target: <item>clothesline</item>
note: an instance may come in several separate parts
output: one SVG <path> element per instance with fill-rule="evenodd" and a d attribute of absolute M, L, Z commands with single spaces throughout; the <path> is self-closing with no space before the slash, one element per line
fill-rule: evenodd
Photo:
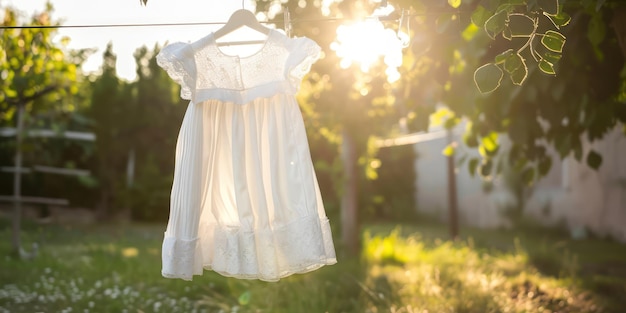
<path fill-rule="evenodd" d="M 184 22 L 182 23 L 156 23 L 134 24 L 102 24 L 62 25 L 28 25 L 6 26 L 0 26 L 0 30 L 5 29 L 50 29 L 73 28 L 117 28 L 124 27 L 128 28 L 133 27 L 151 27 L 186 26 L 220 25 L 226 24 L 226 22 Z M 317 22 L 337 22 L 352 21 L 356 20 L 352 18 L 332 17 L 327 17 L 323 18 L 297 19 L 290 20 L 290 24 Z M 408 15 L 409 17 L 414 16 L 422 16 L 446 14 L 455 14 L 468 13 L 463 11 L 451 11 L 447 12 L 415 13 Z M 399 19 L 386 16 L 370 16 L 363 19 L 379 19 L 382 21 L 395 21 Z M 260 23 L 267 24 L 284 24 L 285 20 L 276 20 L 272 21 L 260 21 Z"/>

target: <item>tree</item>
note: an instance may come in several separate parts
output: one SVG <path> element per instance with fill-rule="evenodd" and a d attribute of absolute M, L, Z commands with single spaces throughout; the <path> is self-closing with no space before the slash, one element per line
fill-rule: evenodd
<path fill-rule="evenodd" d="M 170 192 L 173 179 L 176 139 L 188 101 L 181 99 L 179 86 L 167 76 L 166 72 L 159 67 L 155 59 L 161 47 L 155 46 L 151 51 L 145 46 L 136 50 L 135 55 L 137 67 L 137 81 L 132 84 L 133 95 L 132 110 L 128 112 L 132 117 L 132 128 L 126 139 L 130 141 L 130 149 L 135 151 L 136 165 L 136 178 L 128 196 L 131 208 L 132 217 L 136 219 L 153 221 L 167 219 Z"/>
<path fill-rule="evenodd" d="M 126 162 L 130 149 L 130 144 L 128 138 L 131 132 L 133 117 L 130 113 L 132 109 L 132 99 L 129 85 L 118 79 L 116 72 L 116 57 L 113 53 L 111 43 L 109 43 L 103 55 L 102 74 L 95 79 L 92 85 L 91 105 L 89 111 L 89 116 L 94 122 L 94 132 L 96 136 L 96 170 L 100 194 L 100 200 L 98 204 L 98 215 L 102 218 L 110 218 L 113 211 L 124 209 L 123 200 L 119 192 L 124 189 L 124 175 Z"/>
<path fill-rule="evenodd" d="M 588 165 L 594 168 L 600 167 L 601 157 L 596 151 L 583 151 L 583 140 L 592 141 L 600 139 L 607 132 L 626 120 L 626 109 L 623 96 L 624 81 L 620 74 L 624 66 L 623 53 L 621 49 L 624 5 L 619 2 L 570 1 L 562 5 L 556 0 L 536 1 L 501 0 L 497 1 L 470 1 L 459 3 L 458 10 L 472 14 L 459 14 L 444 5 L 423 1 L 423 12 L 446 10 L 450 13 L 415 21 L 415 33 L 439 34 L 438 45 L 431 39 L 413 42 L 413 52 L 418 52 L 413 63 L 422 65 L 409 67 L 404 76 L 410 76 L 418 70 L 425 77 L 435 77 L 437 82 L 429 84 L 423 80 L 403 81 L 411 91 L 416 103 L 423 103 L 425 99 L 420 94 L 421 84 L 427 84 L 437 100 L 447 105 L 454 113 L 445 118 L 450 127 L 463 118 L 469 119 L 470 124 L 464 136 L 465 144 L 480 151 L 483 158 L 470 159 L 467 163 L 470 171 L 488 177 L 496 176 L 507 163 L 513 166 L 528 184 L 547 173 L 551 165 L 551 159 L 546 151 L 553 146 L 563 158 L 572 154 L 580 161 L 586 159 Z M 422 114 L 413 119 L 413 129 L 424 129 L 428 122 Z M 513 143 L 509 151 L 501 151 L 499 142 L 504 135 Z M 430 44 L 430 51 L 421 51 L 418 45 Z M 426 113 L 416 105 L 408 110 L 418 113 Z M 477 89 L 467 88 L 470 81 L 477 82 Z M 454 22 L 441 27 L 446 19 Z"/>
<path fill-rule="evenodd" d="M 55 102 L 60 102 L 67 95 L 77 91 L 74 84 L 76 80 L 77 65 L 69 61 L 66 52 L 52 41 L 55 29 L 51 28 L 32 28 L 12 29 L 0 30 L 2 46 L 0 50 L 0 109 L 4 112 L 2 118 L 6 120 L 14 120 L 17 127 L 14 181 L 14 210 L 12 222 L 12 245 L 13 251 L 17 256 L 21 251 L 20 233 L 21 229 L 21 173 L 18 169 L 22 166 L 21 146 L 25 115 L 40 111 L 51 110 Z M 34 26 L 45 26 L 58 25 L 50 18 L 53 11 L 52 5 L 48 3 L 44 11 L 33 16 L 27 24 Z M 22 23 L 22 19 L 16 11 L 10 8 L 5 8 L 2 26 L 7 27 L 14 27 Z"/>
<path fill-rule="evenodd" d="M 155 57 L 159 50 L 158 45 L 151 51 L 144 47 L 139 48 L 135 53 L 137 68 L 137 81 L 128 83 L 119 79 L 116 74 L 116 59 L 110 43 L 103 55 L 102 73 L 93 81 L 90 117 L 94 122 L 94 131 L 97 135 L 96 148 L 96 170 L 101 196 L 98 213 L 103 218 L 110 218 L 119 213 L 129 213 L 131 218 L 136 220 L 151 221 L 166 219 L 174 164 L 174 154 L 166 151 L 175 151 L 176 137 L 185 108 L 179 96 L 179 88 L 157 64 Z"/>

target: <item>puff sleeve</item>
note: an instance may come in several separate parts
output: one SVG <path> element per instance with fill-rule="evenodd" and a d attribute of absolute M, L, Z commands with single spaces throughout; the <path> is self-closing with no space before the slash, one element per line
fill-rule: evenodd
<path fill-rule="evenodd" d="M 314 41 L 305 37 L 293 38 L 290 47 L 290 54 L 287 60 L 286 68 L 288 78 L 294 87 L 298 89 L 303 77 L 310 71 L 311 65 L 319 59 L 321 50 L 318 44 Z"/>
<path fill-rule="evenodd" d="M 188 100 L 192 100 L 194 87 L 195 86 L 194 81 L 196 71 L 193 51 L 190 45 L 182 42 L 176 42 L 166 46 L 160 51 L 156 57 L 158 65 L 164 69 L 170 77 L 173 80 L 181 86 L 181 90 L 180 94 L 181 98 Z"/>

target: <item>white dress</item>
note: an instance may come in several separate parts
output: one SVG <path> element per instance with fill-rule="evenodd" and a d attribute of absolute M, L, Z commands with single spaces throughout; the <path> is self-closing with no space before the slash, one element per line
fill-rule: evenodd
<path fill-rule="evenodd" d="M 188 280 L 208 269 L 230 277 L 276 281 L 291 274 L 307 272 L 336 262 L 330 227 L 324 209 L 311 159 L 301 113 L 295 95 L 304 76 L 319 56 L 320 47 L 308 38 L 290 38 L 272 29 L 261 49 L 247 57 L 229 56 L 221 51 L 211 34 L 193 43 L 174 43 L 164 47 L 157 57 L 158 64 L 181 86 L 181 97 L 190 100 L 180 131 L 176 148 L 176 160 L 169 219 L 162 247 L 162 276 L 169 278 L 180 278 Z"/>

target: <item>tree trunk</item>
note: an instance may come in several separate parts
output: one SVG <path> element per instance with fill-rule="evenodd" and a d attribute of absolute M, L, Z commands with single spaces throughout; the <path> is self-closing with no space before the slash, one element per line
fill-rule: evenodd
<path fill-rule="evenodd" d="M 342 189 L 341 210 L 342 240 L 343 244 L 346 248 L 349 254 L 353 256 L 358 254 L 359 250 L 359 238 L 357 200 L 357 187 L 355 147 L 354 139 L 345 129 L 342 134 L 342 141 L 341 154 L 344 171 L 344 176 Z"/>
<path fill-rule="evenodd" d="M 14 203 L 12 222 L 12 251 L 16 256 L 20 256 L 21 246 L 21 221 L 22 211 L 21 188 L 22 153 L 21 149 L 23 130 L 23 123 L 25 106 L 22 102 L 17 105 L 17 120 L 16 143 L 16 147 L 14 165 L 15 169 L 14 174 L 13 205 Z"/>
<path fill-rule="evenodd" d="M 451 239 L 456 240 L 458 237 L 458 210 L 457 189 L 456 178 L 454 152 L 451 155 L 447 157 L 448 190 L 449 219 L 449 230 Z M 447 130 L 447 134 L 448 144 L 451 144 L 453 142 L 451 130 Z"/>

